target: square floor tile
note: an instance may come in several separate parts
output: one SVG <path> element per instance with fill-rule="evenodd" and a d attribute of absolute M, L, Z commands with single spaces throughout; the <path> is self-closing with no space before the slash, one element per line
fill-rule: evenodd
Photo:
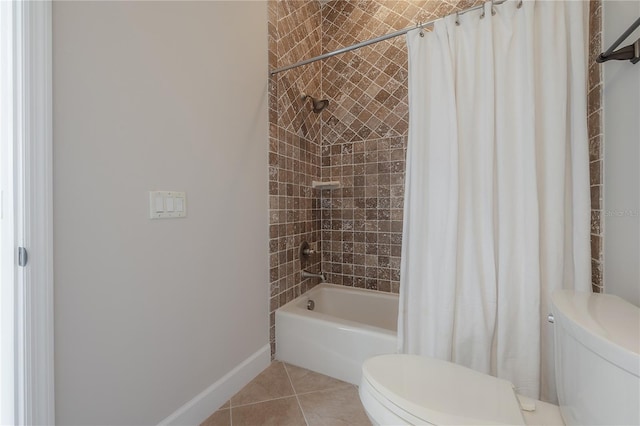
<path fill-rule="evenodd" d="M 203 422 L 200 426 L 231 426 L 231 416 L 230 409 L 223 409 L 215 412 Z"/>
<path fill-rule="evenodd" d="M 309 426 L 372 426 L 362 406 L 357 389 L 353 386 L 350 387 L 309 393 L 297 396 Z"/>
<path fill-rule="evenodd" d="M 239 392 L 231 398 L 231 407 L 275 399 L 294 395 L 294 391 L 291 384 L 284 366 L 281 362 L 273 362 L 270 366 L 261 373 Z"/>
<path fill-rule="evenodd" d="M 342 387 L 351 387 L 352 385 L 348 383 L 299 367 L 288 364 L 284 364 L 289 376 L 293 387 L 296 394 L 300 394 L 310 392 L 337 388 Z"/>
<path fill-rule="evenodd" d="M 296 397 L 290 397 L 236 407 L 232 407 L 232 416 L 233 426 L 305 426 L 306 424 L 298 403 Z"/>

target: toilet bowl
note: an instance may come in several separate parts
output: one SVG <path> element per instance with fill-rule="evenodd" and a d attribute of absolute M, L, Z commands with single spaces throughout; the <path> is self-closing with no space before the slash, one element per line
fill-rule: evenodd
<path fill-rule="evenodd" d="M 615 296 L 561 291 L 552 295 L 555 339 L 556 384 L 558 388 L 559 406 L 522 397 L 516 394 L 513 385 L 508 381 L 484 374 L 453 363 L 423 356 L 400 354 L 382 355 L 365 360 L 359 394 L 366 412 L 372 422 L 377 425 L 524 425 L 640 424 L 640 309 Z"/>

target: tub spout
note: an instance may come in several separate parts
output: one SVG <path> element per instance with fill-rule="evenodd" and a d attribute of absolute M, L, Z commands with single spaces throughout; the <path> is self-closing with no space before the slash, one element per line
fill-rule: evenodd
<path fill-rule="evenodd" d="M 301 278 L 303 279 L 312 278 L 320 278 L 322 282 L 326 282 L 326 276 L 323 272 L 316 274 L 317 273 L 312 273 L 305 270 L 303 270 L 301 274 Z"/>

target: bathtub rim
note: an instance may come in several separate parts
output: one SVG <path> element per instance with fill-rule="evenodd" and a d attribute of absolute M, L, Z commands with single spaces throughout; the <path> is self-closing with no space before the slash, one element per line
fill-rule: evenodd
<path fill-rule="evenodd" d="M 357 330 L 366 334 L 381 334 L 396 338 L 397 336 L 397 330 L 392 330 L 334 316 L 306 309 L 306 302 L 316 293 L 324 289 L 332 289 L 340 292 L 357 293 L 367 293 L 373 296 L 385 298 L 398 298 L 399 294 L 393 293 L 382 292 L 375 290 L 351 287 L 335 284 L 325 283 L 321 283 L 276 310 L 276 315 L 283 315 L 288 317 L 303 316 L 308 320 L 319 324 L 328 325 L 340 324 L 340 327 L 346 330 Z"/>

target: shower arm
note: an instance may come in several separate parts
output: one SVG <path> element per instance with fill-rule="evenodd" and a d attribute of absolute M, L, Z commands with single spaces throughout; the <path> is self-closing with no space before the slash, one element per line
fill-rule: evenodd
<path fill-rule="evenodd" d="M 319 113 L 325 108 L 328 106 L 329 102 L 327 99 L 317 99 L 312 96 L 306 94 L 302 94 L 302 98 L 304 102 L 307 99 L 311 99 L 312 107 L 312 111 L 315 113 Z"/>

